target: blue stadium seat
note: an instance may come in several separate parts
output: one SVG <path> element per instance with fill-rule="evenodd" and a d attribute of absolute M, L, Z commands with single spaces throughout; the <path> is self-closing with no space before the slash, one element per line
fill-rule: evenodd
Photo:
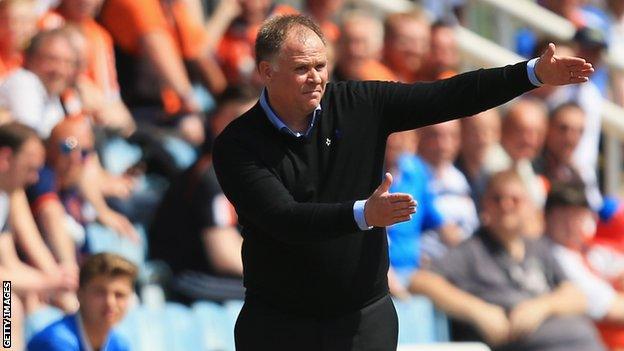
<path fill-rule="evenodd" d="M 87 224 L 87 249 L 89 253 L 110 252 L 118 254 L 140 266 L 145 260 L 147 249 L 147 240 L 145 230 L 142 226 L 134 226 L 141 237 L 141 243 L 135 243 L 128 239 L 119 235 L 112 230 L 97 223 Z"/>
<path fill-rule="evenodd" d="M 102 163 L 105 168 L 106 169 L 113 174 L 118 175 L 122 174 L 130 167 L 138 162 L 142 156 L 142 152 L 140 147 L 129 143 L 122 138 L 118 137 L 107 140 L 107 141 L 102 150 Z"/>
<path fill-rule="evenodd" d="M 164 141 L 163 145 L 164 147 L 174 159 L 178 168 L 183 169 L 187 168 L 196 160 L 197 156 L 197 152 L 190 144 L 183 140 L 179 138 L 171 136 L 167 136 Z"/>
<path fill-rule="evenodd" d="M 206 301 L 202 301 L 194 303 L 192 307 L 192 312 L 201 332 L 201 340 L 202 350 L 211 351 L 227 351 L 234 350 L 233 331 L 233 326 L 228 315 L 227 309 L 217 303 Z"/>
<path fill-rule="evenodd" d="M 202 350 L 202 331 L 197 323 L 191 310 L 186 306 L 176 303 L 167 303 L 165 307 L 164 319 L 168 327 L 168 332 L 166 336 L 166 340 L 167 350 L 172 351 Z"/>
<path fill-rule="evenodd" d="M 406 300 L 395 299 L 394 302 L 397 312 L 399 320 L 399 344 L 407 344 L 432 343 L 437 341 L 435 310 L 431 301 L 424 297 L 420 296 L 414 296 Z"/>

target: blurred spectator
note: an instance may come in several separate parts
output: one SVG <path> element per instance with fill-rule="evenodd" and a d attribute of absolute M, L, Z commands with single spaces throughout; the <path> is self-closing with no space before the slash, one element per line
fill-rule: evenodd
<path fill-rule="evenodd" d="M 258 29 L 263 21 L 273 16 L 289 14 L 293 14 L 297 12 L 294 8 L 286 5 L 276 4 L 271 0 L 239 0 L 242 8 L 242 13 L 236 18 L 231 23 L 218 46 L 218 57 L 227 78 L 229 85 L 252 84 L 260 86 L 256 71 L 256 65 L 254 55 L 254 45 Z"/>
<path fill-rule="evenodd" d="M 52 324 L 34 336 L 28 344 L 28 351 L 79 351 L 84 350 L 123 351 L 130 350 L 126 340 L 113 330 L 114 326 L 122 320 L 126 313 L 130 304 L 138 269 L 135 265 L 119 256 L 108 253 L 101 253 L 88 258 L 81 268 L 78 295 L 80 302 L 80 309 L 76 314 L 68 315 L 62 319 Z"/>
<path fill-rule="evenodd" d="M 498 109 L 492 109 L 471 117 L 461 119 L 461 146 L 455 166 L 464 174 L 470 186 L 473 200 L 479 209 L 480 199 L 484 191 L 489 175 L 486 169 L 486 161 L 500 141 L 501 135 L 501 124 L 500 115 Z"/>
<path fill-rule="evenodd" d="M 310 16 L 320 27 L 327 40 L 332 43 L 336 43 L 340 35 L 339 27 L 333 22 L 332 17 L 341 11 L 344 1 L 345 0 L 305 0 L 304 12 Z"/>
<path fill-rule="evenodd" d="M 588 319 L 582 316 L 586 308 L 586 300 L 580 291 L 568 281 L 545 242 L 527 239 L 523 234 L 524 222 L 534 220 L 527 216 L 526 207 L 529 200 L 522 180 L 514 171 L 505 171 L 492 176 L 482 202 L 483 227 L 471 238 L 434 263 L 431 270 L 420 270 L 412 281 L 412 290 L 431 298 L 436 305 L 457 321 L 453 325 L 453 339 L 458 340 L 483 340 L 496 350 L 579 350 L 604 350 L 593 326 Z"/>
<path fill-rule="evenodd" d="M 430 168 L 432 175 L 432 181 L 429 185 L 436 196 L 435 206 L 443 213 L 447 222 L 458 226 L 461 230 L 452 232 L 452 236 L 444 237 L 441 232 L 429 231 L 424 234 L 421 242 L 423 255 L 427 255 L 429 259 L 440 257 L 446 252 L 448 247 L 453 247 L 470 236 L 479 224 L 476 206 L 471 197 L 471 189 L 465 177 L 453 164 L 458 154 L 461 140 L 460 121 L 450 121 L 420 129 L 419 153 Z"/>
<path fill-rule="evenodd" d="M 0 86 L 0 105 L 8 109 L 14 119 L 35 129 L 42 138 L 46 139 L 55 125 L 64 118 L 65 112 L 61 103 L 60 96 L 68 87 L 76 71 L 78 58 L 76 49 L 72 46 L 65 31 L 59 29 L 37 33 L 26 52 L 25 63 L 25 69 L 15 70 Z"/>
<path fill-rule="evenodd" d="M 595 70 L 590 79 L 592 83 L 596 86 L 605 98 L 608 96 L 609 80 L 609 70 L 603 63 L 602 57 L 606 52 L 608 48 L 608 43 L 607 34 L 600 29 L 589 27 L 582 27 L 577 30 L 573 38 L 572 43 L 576 52 L 575 55 L 584 59 L 592 64 Z"/>
<path fill-rule="evenodd" d="M 113 37 L 122 96 L 135 118 L 140 121 L 163 125 L 168 124 L 176 125 L 182 137 L 191 144 L 198 145 L 202 143 L 204 138 L 202 120 L 198 113 L 208 107 L 200 104 L 193 89 L 192 78 L 204 84 L 212 93 L 219 94 L 225 87 L 225 80 L 213 57 L 209 38 L 203 23 L 197 22 L 195 16 L 191 14 L 186 2 L 182 0 L 171 1 L 149 0 L 109 0 L 104 3 L 100 17 L 103 25 Z"/>
<path fill-rule="evenodd" d="M 241 254 L 242 238 L 236 227 L 237 217 L 234 209 L 222 192 L 216 178 L 211 159 L 211 142 L 206 142 L 199 159 L 173 182 L 168 189 L 154 217 L 150 230 L 150 258 L 164 260 L 175 274 L 170 286 L 175 299 L 187 302 L 201 299 L 221 300 L 244 297 L 244 292 L 241 279 L 243 272 Z M 231 121 L 253 106 L 257 99 L 257 95 L 240 89 L 232 90 L 227 91 L 220 102 L 218 110 L 211 120 L 216 136 Z"/>
<path fill-rule="evenodd" d="M 85 113 L 93 117 L 97 123 L 112 129 L 120 130 L 124 136 L 129 136 L 135 129 L 134 122 L 128 110 L 121 100 L 116 70 L 112 38 L 105 29 L 94 20 L 102 4 L 102 0 L 63 0 L 55 11 L 48 12 L 39 22 L 44 29 L 52 29 L 61 27 L 69 24 L 72 29 L 68 34 L 79 55 L 79 69 L 74 78 L 72 85 L 76 91 L 80 101 L 77 111 L 67 111 L 71 114 Z M 64 101 L 67 110 L 71 110 L 68 101 Z M 64 95 L 67 100 L 69 91 L 66 91 Z"/>
<path fill-rule="evenodd" d="M 47 296 L 61 291 L 74 289 L 76 285 L 76 277 L 63 270 L 45 271 L 30 266 L 21 261 L 16 250 L 16 241 L 29 257 L 36 252 L 27 249 L 33 249 L 32 242 L 21 242 L 15 237 L 13 226 L 18 225 L 10 212 L 13 204 L 11 194 L 22 191 L 24 187 L 37 181 L 37 174 L 44 161 L 44 148 L 35 131 L 16 122 L 0 125 L 0 275 L 4 281 L 11 281 L 13 289 L 13 305 L 16 309 L 11 313 L 13 343 L 14 349 L 21 350 L 23 345 L 23 326 L 25 309 L 21 301 L 36 299 L 39 294 Z M 47 260 L 44 264 L 57 267 L 50 253 L 44 248 L 36 253 L 40 255 L 35 263 L 42 263 Z M 39 240 L 39 249 L 42 244 Z"/>
<path fill-rule="evenodd" d="M 571 87 L 557 87 L 553 88 L 543 86 L 535 90 L 533 94 L 545 100 L 551 110 L 562 104 L 569 102 L 573 102 L 579 105 L 583 109 L 585 117 L 584 127 L 582 136 L 573 156 L 573 160 L 579 169 L 583 180 L 586 184 L 597 183 L 598 181 L 596 170 L 598 166 L 598 158 L 600 142 L 601 124 L 602 118 L 603 100 L 598 89 L 594 83 L 590 80 L 589 82 Z M 561 53 L 566 55 L 569 53 L 575 55 L 571 48 L 561 45 L 557 47 Z M 592 198 L 592 205 L 600 206 L 594 203 L 594 198 Z"/>
<path fill-rule="evenodd" d="M 610 27 L 609 38 L 609 52 L 611 56 L 620 58 L 624 57 L 624 1 L 620 0 L 608 0 L 606 1 L 609 12 L 609 23 Z M 611 70 L 611 72 L 613 83 L 613 98 L 615 102 L 623 106 L 624 106 L 624 73 Z"/>
<path fill-rule="evenodd" d="M 35 1 L 31 0 L 5 0 L 0 3 L 0 81 L 5 78 L 8 74 L 22 65 L 23 58 L 22 53 L 28 44 L 31 38 L 36 32 L 36 24 Z"/>
<path fill-rule="evenodd" d="M 425 8 L 435 21 L 444 20 L 462 21 L 464 12 L 463 10 L 466 2 L 465 0 L 421 0 L 417 1 Z"/>
<path fill-rule="evenodd" d="M 520 99 L 511 105 L 502 121 L 501 135 L 501 143 L 502 149 L 494 153 L 492 158 L 488 159 L 487 169 L 491 173 L 510 168 L 515 168 L 525 182 L 530 197 L 537 208 L 542 208 L 546 197 L 546 183 L 536 174 L 532 164 L 533 160 L 542 153 L 547 126 L 547 110 L 545 105 L 537 99 Z"/>
<path fill-rule="evenodd" d="M 408 12 L 391 14 L 386 18 L 384 26 L 384 62 L 402 82 L 410 83 L 418 81 L 423 79 L 426 60 L 427 55 L 430 49 L 430 22 L 425 12 L 419 8 Z"/>
<path fill-rule="evenodd" d="M 117 232 L 128 236 L 136 242 L 137 236 L 132 225 L 126 218 L 106 207 L 87 202 L 84 187 L 90 187 L 94 191 L 100 191 L 104 184 L 85 184 L 85 179 L 102 179 L 97 177 L 88 178 L 87 172 L 99 171 L 89 163 L 94 161 L 94 137 L 90 125 L 85 118 L 76 117 L 66 119 L 59 123 L 53 130 L 47 146 L 47 164 L 40 172 L 39 181 L 28 189 L 27 193 L 34 215 L 60 261 L 66 262 L 76 261 L 76 248 L 83 248 L 85 240 L 85 227 L 97 219 L 104 225 Z"/>
<path fill-rule="evenodd" d="M 418 210 L 412 217 L 410 221 L 396 224 L 387 228 L 390 263 L 392 272 L 389 272 L 389 283 L 390 291 L 394 296 L 401 297 L 410 296 L 407 290 L 410 277 L 421 264 L 421 232 L 430 229 L 438 230 L 444 238 L 453 238 L 459 235 L 457 226 L 445 224 L 444 218 L 436 206 L 437 197 L 429 187 L 432 177 L 425 163 L 415 153 L 417 146 L 417 132 L 411 131 L 391 134 L 387 141 L 385 160 L 386 170 L 394 176 L 390 191 L 410 194 L 418 204 Z"/>
<path fill-rule="evenodd" d="M 580 288 L 586 296 L 588 303 L 587 314 L 593 319 L 599 322 L 598 327 L 605 343 L 611 350 L 618 350 L 624 347 L 624 328 L 622 324 L 624 320 L 624 293 L 615 289 L 606 277 L 593 267 L 586 256 L 591 249 L 590 243 L 596 229 L 595 219 L 585 195 L 583 183 L 556 183 L 549 194 L 546 206 L 546 213 L 547 233 L 554 243 L 553 252 L 559 263 L 572 282 Z"/>
<path fill-rule="evenodd" d="M 602 204 L 602 197 L 597 182 L 585 183 L 585 179 L 591 179 L 591 177 L 583 176 L 581 172 L 589 168 L 583 167 L 578 167 L 572 156 L 578 145 L 583 133 L 585 122 L 585 117 L 584 112 L 577 104 L 570 102 L 562 105 L 553 110 L 550 115 L 549 124 L 546 140 L 546 145 L 541 165 L 537 165 L 548 179 L 551 183 L 572 182 L 576 182 L 584 184 L 587 192 L 587 197 L 594 210 L 599 211 Z"/>
<path fill-rule="evenodd" d="M 340 30 L 340 36 L 337 45 L 337 61 L 335 73 L 336 80 L 385 80 L 392 81 L 397 79 L 390 69 L 381 63 L 380 61 L 383 44 L 383 26 L 378 19 L 364 12 L 354 10 L 345 14 L 342 18 Z"/>
<path fill-rule="evenodd" d="M 435 22 L 431 28 L 431 47 L 426 64 L 428 68 L 425 73 L 425 80 L 435 80 L 448 78 L 457 75 L 460 61 L 460 58 L 454 26 L 444 22 Z"/>

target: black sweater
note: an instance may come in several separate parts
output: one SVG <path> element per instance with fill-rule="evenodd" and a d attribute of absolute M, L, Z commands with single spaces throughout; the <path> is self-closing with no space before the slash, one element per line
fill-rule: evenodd
<path fill-rule="evenodd" d="M 231 123 L 216 140 L 214 146 L 214 166 L 223 191 L 236 208 L 244 237 L 242 252 L 247 299 L 257 298 L 277 308 L 291 313 L 320 317 L 339 315 L 361 308 L 387 294 L 388 249 L 384 228 L 360 231 L 354 219 L 353 210 L 354 201 L 368 198 L 381 181 L 386 141 L 389 133 L 412 129 L 480 112 L 505 102 L 533 88 L 524 62 L 511 66 L 470 72 L 442 81 L 409 85 L 389 82 L 349 82 L 329 83 L 321 102 L 322 113 L 308 137 L 299 139 L 278 131 L 270 122 L 259 104 Z"/>

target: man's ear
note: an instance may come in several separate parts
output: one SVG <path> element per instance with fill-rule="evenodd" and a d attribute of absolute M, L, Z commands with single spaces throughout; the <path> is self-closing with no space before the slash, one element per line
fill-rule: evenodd
<path fill-rule="evenodd" d="M 0 172 L 4 172 L 8 171 L 10 167 L 10 163 L 13 156 L 13 152 L 11 148 L 9 147 L 0 147 Z"/>
<path fill-rule="evenodd" d="M 265 83 L 271 80 L 272 77 L 274 72 L 273 67 L 271 63 L 267 61 L 261 61 L 258 65 L 258 69 L 260 76 Z"/>

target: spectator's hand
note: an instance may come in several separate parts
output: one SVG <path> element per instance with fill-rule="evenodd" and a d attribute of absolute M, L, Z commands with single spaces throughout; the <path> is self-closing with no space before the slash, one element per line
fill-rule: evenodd
<path fill-rule="evenodd" d="M 510 321 L 510 336 L 513 341 L 527 336 L 536 330 L 549 315 L 548 310 L 544 303 L 538 300 L 528 300 L 519 304 L 511 311 L 509 319 Z"/>
<path fill-rule="evenodd" d="M 76 294 L 72 292 L 67 291 L 63 291 L 53 296 L 51 300 L 52 304 L 58 307 L 68 314 L 72 314 L 76 312 L 79 308 L 79 303 Z"/>
<path fill-rule="evenodd" d="M 510 338 L 510 322 L 503 308 L 492 304 L 486 304 L 475 310 L 472 320 L 475 326 L 484 339 L 487 344 L 491 346 L 497 346 L 509 342 Z"/>
<path fill-rule="evenodd" d="M 126 175 L 116 176 L 110 177 L 106 183 L 103 187 L 103 192 L 105 196 L 109 196 L 118 198 L 123 199 L 127 199 L 132 193 L 135 187 L 135 180 L 132 176 Z"/>
<path fill-rule="evenodd" d="M 233 20 L 241 14 L 242 14 L 242 7 L 239 0 L 221 0 L 216 8 L 214 16 L 220 16 L 227 19 L 229 21 Z"/>
<path fill-rule="evenodd" d="M 182 138 L 189 143 L 195 146 L 201 145 L 205 139 L 205 129 L 202 118 L 196 114 L 192 114 L 183 117 L 178 126 L 179 133 Z"/>
<path fill-rule="evenodd" d="M 109 209 L 98 214 L 98 221 L 105 226 L 113 230 L 119 234 L 126 237 L 135 243 L 140 242 L 140 238 L 134 227 L 130 221 L 124 216 L 112 210 Z"/>
<path fill-rule="evenodd" d="M 366 223 L 370 226 L 383 227 L 391 225 L 400 222 L 409 221 L 411 217 L 416 211 L 416 202 L 411 195 L 402 193 L 395 193 L 391 194 L 388 192 L 392 182 L 392 175 L 386 172 L 384 180 L 380 186 L 376 189 L 366 202 L 364 211 Z"/>
<path fill-rule="evenodd" d="M 555 56 L 555 45 L 551 42 L 547 49 L 540 57 L 535 67 L 535 72 L 538 78 L 542 83 L 552 85 L 562 85 L 587 82 L 590 75 L 595 71 L 590 63 L 586 62 L 583 58 L 566 56 Z"/>

